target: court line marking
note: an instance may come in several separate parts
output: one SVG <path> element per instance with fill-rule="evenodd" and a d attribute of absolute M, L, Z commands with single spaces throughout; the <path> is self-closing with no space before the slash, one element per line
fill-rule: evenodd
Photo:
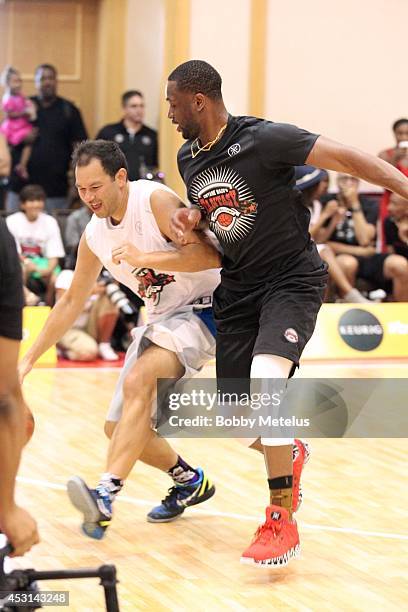
<path fill-rule="evenodd" d="M 370 531 L 344 527 L 339 527 L 320 525 L 315 525 L 301 522 L 301 528 L 315 531 L 323 531 L 339 533 L 345 533 L 359 536 L 403 540 L 408 540 L 408 534 L 404 534 Z M 260 516 L 254 516 L 225 512 L 214 510 L 204 510 L 197 508 L 190 508 L 191 512 L 207 516 L 215 516 L 255 522 L 260 522 Z M 19 476 L 17 476 L 17 481 L 22 484 L 26 484 L 45 487 L 49 489 L 66 491 L 66 485 L 54 483 L 47 481 Z M 137 506 L 152 507 L 158 502 L 139 499 L 124 495 L 120 495 L 117 499 L 118 501 L 130 503 Z"/>

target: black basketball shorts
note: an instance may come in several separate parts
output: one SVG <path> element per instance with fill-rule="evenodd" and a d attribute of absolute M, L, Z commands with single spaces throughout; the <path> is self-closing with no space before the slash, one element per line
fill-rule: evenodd
<path fill-rule="evenodd" d="M 14 239 L 8 230 L 4 220 L 0 218 L 0 336 L 16 340 L 22 340 L 22 311 L 24 304 L 22 277 L 22 271 Z"/>
<path fill-rule="evenodd" d="M 252 360 L 256 354 L 267 354 L 280 356 L 293 361 L 292 376 L 298 364 L 302 353 L 314 330 L 318 313 L 323 301 L 327 280 L 327 267 L 323 265 L 319 269 L 312 272 L 292 274 L 273 282 L 267 283 L 254 291 L 236 292 L 224 287 L 222 283 L 216 289 L 213 300 L 214 316 L 217 328 L 216 365 L 217 379 L 249 379 Z"/>

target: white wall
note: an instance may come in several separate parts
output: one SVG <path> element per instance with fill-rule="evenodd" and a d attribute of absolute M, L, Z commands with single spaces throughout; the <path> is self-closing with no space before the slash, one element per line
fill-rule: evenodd
<path fill-rule="evenodd" d="M 269 1 L 267 62 L 266 117 L 291 122 L 376 154 L 382 149 L 393 144 L 391 125 L 396 118 L 408 115 L 408 80 L 406 76 L 408 0 L 306 0 Z"/>
<path fill-rule="evenodd" d="M 161 97 L 163 93 L 161 84 L 162 80 L 164 44 L 164 0 L 127 0 L 127 23 L 125 53 L 125 89 L 138 89 L 142 91 L 145 97 L 146 107 L 146 124 L 154 128 L 158 128 Z"/>
<path fill-rule="evenodd" d="M 233 114 L 246 114 L 248 109 L 249 49 L 250 8 L 251 4 L 250 0 L 191 0 L 190 55 L 190 59 L 199 59 L 207 61 L 219 71 L 223 80 L 223 93 L 227 108 Z"/>

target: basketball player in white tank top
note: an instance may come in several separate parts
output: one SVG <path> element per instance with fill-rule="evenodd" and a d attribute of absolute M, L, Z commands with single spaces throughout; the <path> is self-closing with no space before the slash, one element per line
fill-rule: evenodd
<path fill-rule="evenodd" d="M 125 284 L 144 299 L 150 322 L 170 318 L 189 304 L 211 295 L 219 281 L 220 254 L 203 233 L 192 231 L 184 245 L 177 246 L 171 242 L 174 237 L 170 231 L 170 220 L 174 211 L 183 205 L 177 195 L 165 186 L 147 181 L 128 182 L 126 161 L 117 143 L 99 140 L 80 143 L 73 156 L 77 185 L 80 197 L 94 214 L 80 241 L 77 262 L 71 286 L 53 308 L 41 333 L 20 364 L 22 378 L 46 350 L 57 342 L 76 320 L 104 265 L 116 279 Z M 168 473 L 173 479 L 175 485 L 166 499 L 149 513 L 148 518 L 152 523 L 173 520 L 188 506 L 204 501 L 214 494 L 215 488 L 201 469 L 190 467 L 151 427 L 151 407 L 156 395 L 156 383 L 159 378 L 181 378 L 187 369 L 176 352 L 154 344 L 154 339 L 135 361 L 128 360 L 123 372 L 121 417 L 105 423 L 105 432 L 110 439 L 106 469 L 96 489 L 89 489 L 81 478 L 75 477 L 67 484 L 71 501 L 84 514 L 83 531 L 90 537 L 101 539 L 112 517 L 112 502 L 138 459 Z M 215 353 L 215 340 L 200 318 L 194 315 L 191 306 L 191 329 L 199 334 L 208 354 Z"/>

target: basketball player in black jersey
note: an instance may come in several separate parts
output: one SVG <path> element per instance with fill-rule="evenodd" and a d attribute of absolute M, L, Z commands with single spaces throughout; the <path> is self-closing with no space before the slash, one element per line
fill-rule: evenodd
<path fill-rule="evenodd" d="M 186 141 L 178 152 L 178 166 L 194 209 L 179 209 L 173 215 L 173 228 L 182 240 L 185 231 L 206 222 L 219 240 L 224 251 L 221 283 L 215 291 L 213 304 L 217 330 L 217 377 L 222 390 L 224 379 L 285 379 L 291 376 L 314 329 L 326 282 L 327 271 L 308 232 L 310 215 L 302 205 L 295 184 L 294 166 L 306 164 L 352 174 L 408 198 L 408 179 L 392 166 L 381 159 L 288 124 L 282 124 L 248 116 L 232 117 L 225 108 L 221 91 L 221 76 L 205 61 L 193 60 L 181 64 L 169 75 L 167 86 L 168 116 Z M 270 504 L 266 511 L 266 522 L 257 530 L 254 539 L 240 559 L 247 564 L 277 567 L 284 565 L 299 552 L 299 538 L 296 523 L 292 516 L 299 504 L 299 484 L 302 468 L 308 457 L 307 445 L 293 439 L 261 437 L 251 445 L 264 453 L 270 492 Z"/>
<path fill-rule="evenodd" d="M 24 303 L 21 267 L 14 239 L 8 230 L 4 219 L 0 218 L 0 531 L 6 535 L 13 548 L 12 556 L 21 556 L 39 541 L 36 523 L 28 512 L 16 504 L 14 497 L 15 480 L 23 447 L 32 433 L 31 414 L 25 404 L 18 379 L 17 368 L 18 355 L 22 333 L 22 311 Z"/>

